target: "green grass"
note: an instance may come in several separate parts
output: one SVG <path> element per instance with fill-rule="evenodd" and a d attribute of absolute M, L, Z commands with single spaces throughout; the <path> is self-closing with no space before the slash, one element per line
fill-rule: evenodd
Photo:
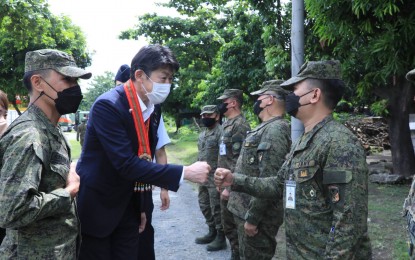
<path fill-rule="evenodd" d="M 79 159 L 81 151 L 81 147 L 79 141 L 73 140 L 69 140 L 69 142 L 71 149 L 71 158 L 72 160 Z"/>
<path fill-rule="evenodd" d="M 198 134 L 195 130 L 184 127 L 182 127 L 178 133 L 169 133 L 172 142 L 168 145 L 166 149 L 169 163 L 188 165 L 193 163 L 197 161 L 198 151 L 197 144 Z"/>
<path fill-rule="evenodd" d="M 373 259 L 408 259 L 407 248 L 407 243 L 406 224 L 405 219 L 402 215 L 402 206 L 405 198 L 409 191 L 409 185 L 382 185 L 370 183 L 369 188 L 369 235 L 372 243 Z"/>

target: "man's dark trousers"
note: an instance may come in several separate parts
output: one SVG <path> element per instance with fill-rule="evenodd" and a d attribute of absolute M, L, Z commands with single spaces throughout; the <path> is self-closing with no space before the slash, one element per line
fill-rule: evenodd
<path fill-rule="evenodd" d="M 152 192 L 151 190 L 146 192 L 145 196 L 146 210 L 145 209 L 147 221 L 146 224 L 144 231 L 139 235 L 139 248 L 138 259 L 141 260 L 155 260 L 154 241 L 154 229 L 152 225 L 151 226 L 152 220 L 152 213 L 154 209 L 154 206 L 152 196 Z"/>

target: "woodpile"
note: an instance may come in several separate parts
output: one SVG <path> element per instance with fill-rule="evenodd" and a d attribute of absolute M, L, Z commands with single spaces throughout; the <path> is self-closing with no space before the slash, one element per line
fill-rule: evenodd
<path fill-rule="evenodd" d="M 385 119 L 378 117 L 368 117 L 364 118 L 352 118 L 346 121 L 345 124 L 359 139 L 366 150 L 369 155 L 373 152 L 379 152 L 390 149 L 390 144 L 388 130 L 388 125 Z"/>

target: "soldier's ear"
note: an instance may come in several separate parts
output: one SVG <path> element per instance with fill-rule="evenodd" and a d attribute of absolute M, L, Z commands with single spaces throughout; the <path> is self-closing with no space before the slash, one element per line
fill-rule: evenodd
<path fill-rule="evenodd" d="M 31 76 L 30 80 L 32 87 L 32 89 L 34 89 L 39 92 L 42 92 L 44 87 L 44 84 L 42 84 L 42 80 L 43 81 L 40 75 L 39 74 L 35 74 Z"/>
<path fill-rule="evenodd" d="M 313 91 L 311 101 L 310 99 L 310 103 L 317 103 L 321 98 L 322 100 L 322 94 L 321 89 L 317 88 L 316 87 Z"/>

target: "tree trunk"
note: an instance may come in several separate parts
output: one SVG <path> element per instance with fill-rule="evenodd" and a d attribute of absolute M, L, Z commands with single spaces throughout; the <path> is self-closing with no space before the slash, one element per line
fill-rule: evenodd
<path fill-rule="evenodd" d="M 390 114 L 388 119 L 389 127 L 389 135 L 392 155 L 393 173 L 407 177 L 415 174 L 415 155 L 411 139 L 409 124 L 409 109 L 414 97 L 414 90 L 410 83 L 402 77 L 398 80 L 397 85 L 389 98 L 389 107 L 388 107 Z"/>
<path fill-rule="evenodd" d="M 17 112 L 19 116 L 21 115 L 21 111 L 19 109 L 17 104 L 16 103 L 16 99 L 14 99 L 12 103 L 13 105 L 13 106 Z"/>

